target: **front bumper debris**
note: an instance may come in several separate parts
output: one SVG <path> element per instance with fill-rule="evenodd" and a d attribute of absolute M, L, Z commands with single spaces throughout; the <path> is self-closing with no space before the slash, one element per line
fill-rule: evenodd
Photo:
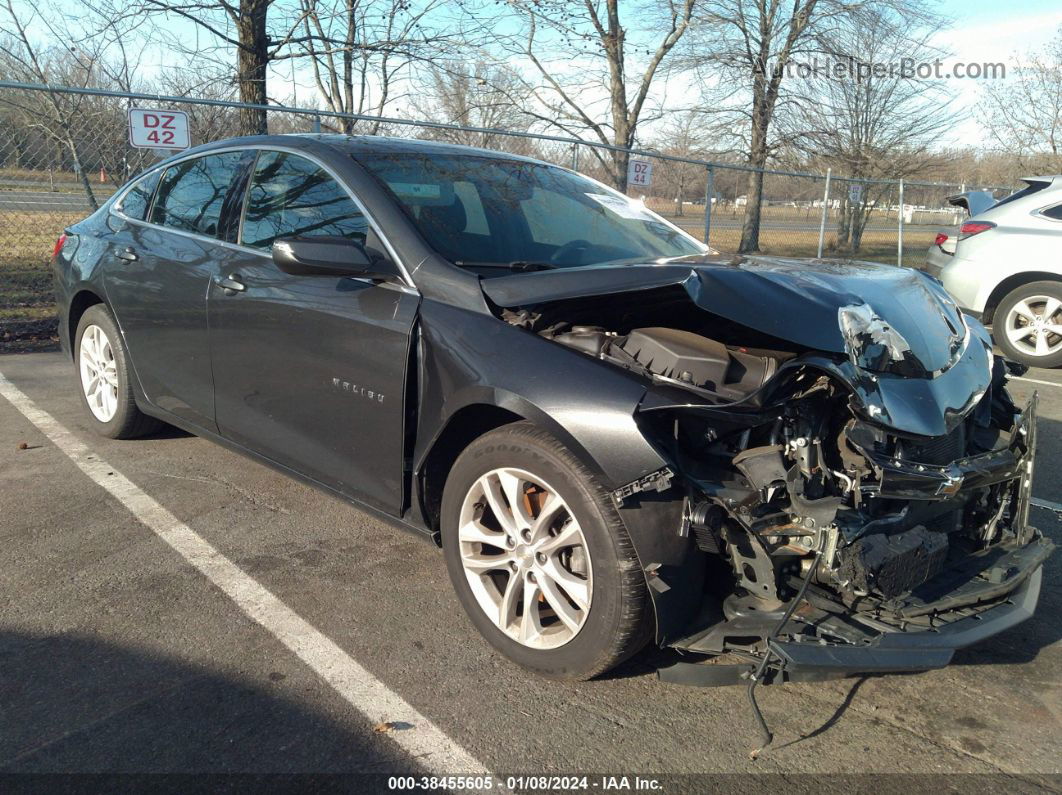
<path fill-rule="evenodd" d="M 976 576 L 932 602 L 922 602 L 905 613 L 890 616 L 888 621 L 844 609 L 821 590 L 809 593 L 808 602 L 796 610 L 788 630 L 780 638 L 767 641 L 776 658 L 783 662 L 768 674 L 782 672 L 784 681 L 812 681 L 854 674 L 930 670 L 948 665 L 956 651 L 996 635 L 1033 616 L 1037 604 L 1042 580 L 1042 564 L 1054 549 L 1054 543 L 1041 536 L 1028 544 L 985 560 L 985 568 Z M 751 662 L 728 666 L 709 662 L 681 662 L 659 670 L 660 679 L 676 683 L 703 686 L 737 684 L 747 680 L 757 665 Z M 734 636 L 766 634 L 772 619 L 741 616 L 679 641 L 674 647 L 688 653 L 718 655 Z M 825 640 L 823 633 L 844 640 Z M 804 631 L 813 628 L 815 636 Z"/>

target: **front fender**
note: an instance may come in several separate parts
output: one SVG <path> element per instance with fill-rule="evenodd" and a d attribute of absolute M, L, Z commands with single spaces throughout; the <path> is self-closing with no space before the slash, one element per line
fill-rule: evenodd
<path fill-rule="evenodd" d="M 425 300 L 421 309 L 421 382 L 415 463 L 418 468 L 450 417 L 469 405 L 486 404 L 513 411 L 553 434 L 598 475 L 606 489 L 613 490 L 663 468 L 667 463 L 642 433 L 633 416 L 648 386 L 642 378 L 513 326 L 487 314 Z"/>
<path fill-rule="evenodd" d="M 427 300 L 421 306 L 420 390 L 417 438 L 414 448 L 414 468 L 420 473 L 435 443 L 453 416 L 470 406 L 486 405 L 504 409 L 526 419 L 550 433 L 596 474 L 601 484 L 611 492 L 669 466 L 668 462 L 646 437 L 634 417 L 649 385 L 643 378 L 508 324 L 489 314 Z M 699 606 L 704 559 L 689 536 L 680 535 L 683 496 L 677 484 L 663 492 L 641 492 L 616 503 L 648 583 L 656 617 L 658 642 L 675 636 Z"/>

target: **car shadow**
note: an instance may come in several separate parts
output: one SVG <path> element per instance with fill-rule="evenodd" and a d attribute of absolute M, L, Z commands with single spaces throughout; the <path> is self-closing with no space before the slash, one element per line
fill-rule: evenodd
<path fill-rule="evenodd" d="M 165 424 L 160 428 L 153 432 L 129 441 L 149 441 L 188 438 L 195 436 L 191 433 L 172 425 Z"/>
<path fill-rule="evenodd" d="M 296 787 L 302 775 L 334 775 L 359 791 L 385 791 L 386 774 L 420 775 L 423 770 L 394 744 L 375 733 L 379 729 L 329 691 L 328 713 L 295 699 L 298 694 L 325 689 L 292 682 L 279 670 L 260 678 L 218 672 L 149 650 L 129 648 L 86 635 L 30 635 L 0 630 L 0 713 L 4 727 L 0 734 L 0 773 L 153 774 L 164 773 L 285 775 L 285 786 Z M 385 731 L 409 730 L 405 724 L 390 724 Z M 293 659 L 299 679 L 305 677 L 303 666 Z M 302 782 L 312 789 L 315 781 Z"/>

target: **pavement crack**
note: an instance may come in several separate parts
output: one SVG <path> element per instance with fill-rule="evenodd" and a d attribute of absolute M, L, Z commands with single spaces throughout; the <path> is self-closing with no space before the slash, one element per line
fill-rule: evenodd
<path fill-rule="evenodd" d="M 181 678 L 167 687 L 158 689 L 117 709 L 112 710 L 94 719 L 67 731 L 59 733 L 17 753 L 13 756 L 7 759 L 0 760 L 0 771 L 8 771 L 11 766 L 48 748 L 68 739 L 85 733 L 106 722 L 143 704 L 170 693 L 195 681 L 205 679 L 204 675 L 198 674 L 194 676 Z"/>
<path fill-rule="evenodd" d="M 151 470 L 141 470 L 146 473 L 168 478 L 222 485 L 230 491 L 257 507 L 264 508 L 274 513 L 291 514 L 287 509 L 269 502 L 233 483 L 222 478 L 209 478 L 198 476 L 179 475 Z"/>

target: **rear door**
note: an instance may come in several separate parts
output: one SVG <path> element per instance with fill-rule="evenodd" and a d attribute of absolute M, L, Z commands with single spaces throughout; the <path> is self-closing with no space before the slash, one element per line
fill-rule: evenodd
<path fill-rule="evenodd" d="M 245 151 L 229 151 L 183 160 L 167 168 L 159 181 L 150 210 L 143 220 L 127 216 L 123 227 L 115 235 L 104 282 L 108 298 L 122 330 L 135 371 L 147 399 L 156 406 L 196 426 L 216 432 L 206 306 L 207 289 L 213 277 L 229 267 L 238 250 L 219 242 L 224 236 L 223 225 L 247 162 Z"/>
<path fill-rule="evenodd" d="M 405 393 L 410 340 L 420 298 L 409 286 L 332 276 L 291 276 L 274 267 L 270 253 L 273 240 L 284 237 L 341 236 L 364 243 L 371 229 L 367 216 L 337 179 L 314 160 L 293 152 L 260 151 L 246 196 L 240 241 L 245 250 L 223 275 L 236 290 L 212 284 L 208 298 L 217 423 L 224 436 L 302 474 L 394 514 L 402 507 Z"/>

